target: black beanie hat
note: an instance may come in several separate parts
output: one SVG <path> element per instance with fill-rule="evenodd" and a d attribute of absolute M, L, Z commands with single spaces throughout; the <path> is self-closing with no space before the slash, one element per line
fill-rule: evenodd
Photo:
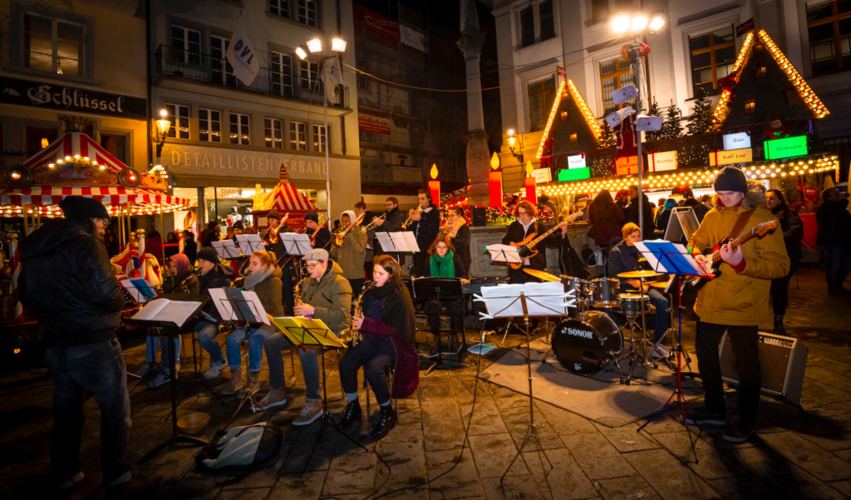
<path fill-rule="evenodd" d="M 94 199 L 78 196 L 70 196 L 62 200 L 59 205 L 65 218 L 80 221 L 87 221 L 93 218 L 109 219 L 110 215 L 102 203 Z"/>
<path fill-rule="evenodd" d="M 318 215 L 316 212 L 310 211 L 312 212 L 308 212 L 305 216 L 305 221 L 309 220 L 318 223 Z"/>
<path fill-rule="evenodd" d="M 267 218 L 270 219 L 274 218 L 280 221 L 281 219 L 280 213 L 276 210 L 272 210 L 267 214 Z"/>
<path fill-rule="evenodd" d="M 714 188 L 716 192 L 723 191 L 731 191 L 744 193 L 748 193 L 747 179 L 744 173 L 736 167 L 729 166 L 720 170 L 717 174 L 714 183 Z"/>
<path fill-rule="evenodd" d="M 242 221 L 237 221 L 231 226 L 235 229 L 239 229 L 244 230 L 244 223 L 243 225 Z"/>
<path fill-rule="evenodd" d="M 219 263 L 218 256 L 216 250 L 210 247 L 204 247 L 198 251 L 197 256 L 197 260 L 205 260 L 212 263 L 217 264 Z"/>

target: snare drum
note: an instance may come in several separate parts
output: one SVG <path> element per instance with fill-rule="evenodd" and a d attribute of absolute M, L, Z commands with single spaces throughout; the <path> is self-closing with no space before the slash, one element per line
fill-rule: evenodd
<path fill-rule="evenodd" d="M 645 303 L 645 311 L 647 310 L 647 306 L 646 302 L 650 299 L 646 295 L 642 297 L 640 294 L 629 293 L 619 294 L 620 308 L 620 312 L 626 315 L 633 314 L 638 316 L 641 312 L 641 305 L 642 299 Z"/>
<path fill-rule="evenodd" d="M 615 308 L 619 306 L 618 296 L 620 283 L 618 279 L 602 278 L 592 279 L 593 291 L 593 307 L 598 309 Z"/>
<path fill-rule="evenodd" d="M 568 292 L 572 290 L 575 292 L 575 300 L 579 301 L 579 302 L 592 299 L 592 281 L 566 275 L 560 275 L 560 281 L 565 285 L 565 292 Z"/>

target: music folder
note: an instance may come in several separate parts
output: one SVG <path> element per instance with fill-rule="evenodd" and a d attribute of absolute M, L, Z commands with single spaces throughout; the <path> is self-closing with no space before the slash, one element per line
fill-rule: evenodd
<path fill-rule="evenodd" d="M 238 258 L 242 256 L 239 249 L 235 245 L 233 241 L 229 239 L 217 241 L 212 242 L 212 246 L 217 252 L 220 258 L 225 259 L 231 259 Z"/>
<path fill-rule="evenodd" d="M 256 292 L 252 291 L 243 290 L 236 288 L 221 288 L 208 290 L 218 312 L 224 321 L 236 321 L 248 323 L 263 324 L 269 326 L 271 325 L 266 312 Z"/>
<path fill-rule="evenodd" d="M 293 256 L 306 255 L 312 248 L 309 236 L 305 234 L 289 232 L 291 233 L 283 233 L 279 234 L 280 240 L 284 246 L 287 254 Z"/>
<path fill-rule="evenodd" d="M 135 314 L 131 317 L 129 322 L 139 324 L 145 324 L 149 326 L 170 327 L 182 328 L 207 302 L 207 297 L 201 295 L 185 294 L 165 294 L 147 303 Z"/>
<path fill-rule="evenodd" d="M 347 347 L 325 324 L 322 320 L 308 318 L 306 317 L 274 317 L 267 314 L 268 320 L 282 332 L 294 346 L 341 348 Z"/>
<path fill-rule="evenodd" d="M 133 299 L 136 303 L 145 303 L 157 296 L 157 294 L 153 287 L 144 279 L 140 278 L 123 279 L 120 283 L 130 294 Z"/>
<path fill-rule="evenodd" d="M 664 240 L 654 240 L 650 241 L 638 242 L 634 245 L 647 260 L 653 271 L 666 274 L 685 275 L 707 277 L 711 277 L 693 258 L 682 244 L 669 242 Z"/>

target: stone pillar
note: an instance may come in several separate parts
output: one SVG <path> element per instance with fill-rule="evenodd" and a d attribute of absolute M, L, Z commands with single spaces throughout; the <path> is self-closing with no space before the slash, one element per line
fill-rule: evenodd
<path fill-rule="evenodd" d="M 473 4 L 472 8 L 467 9 L 461 38 L 456 44 L 464 56 L 466 63 L 466 83 L 467 95 L 468 131 L 469 135 L 466 150 L 466 165 L 467 175 L 471 183 L 468 193 L 468 199 L 470 206 L 479 205 L 488 206 L 489 200 L 487 174 L 490 169 L 489 163 L 490 157 L 484 125 L 481 81 L 480 74 L 480 56 L 486 34 L 479 32 L 478 21 L 474 14 L 475 10 L 475 2 L 468 0 L 466 5 Z"/>

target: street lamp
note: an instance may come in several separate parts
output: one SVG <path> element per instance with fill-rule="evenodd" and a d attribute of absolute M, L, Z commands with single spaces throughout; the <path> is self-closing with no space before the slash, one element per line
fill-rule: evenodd
<path fill-rule="evenodd" d="M 155 122 L 157 131 L 155 140 L 157 143 L 157 158 L 161 157 L 162 150 L 165 139 L 170 129 L 171 123 L 167 118 L 167 111 L 161 108 L 160 113 L 161 118 Z"/>
<path fill-rule="evenodd" d="M 309 54 L 301 47 L 297 47 L 295 51 L 298 56 L 301 60 L 307 60 L 311 55 L 315 54 L 322 66 L 319 70 L 319 75 L 323 74 L 327 61 L 334 58 L 345 52 L 348 43 L 343 38 L 335 38 L 332 40 L 331 47 L 332 54 L 326 56 L 322 54 L 322 41 L 318 38 L 314 38 L 305 43 L 309 52 Z M 330 140 L 328 128 L 327 101 L 327 92 L 323 91 L 324 119 L 324 146 L 326 161 L 326 198 L 329 227 L 332 219 L 331 213 L 330 190 L 330 159 L 329 148 Z"/>
<path fill-rule="evenodd" d="M 654 15 L 652 21 L 644 13 L 622 14 L 615 17 L 611 23 L 612 30 L 618 34 L 630 33 L 633 40 L 629 43 L 628 52 L 630 60 L 634 63 L 635 75 L 634 80 L 637 91 L 636 103 L 637 113 L 641 113 L 640 72 L 640 56 L 646 54 L 642 50 L 640 37 L 648 32 L 655 33 L 664 26 L 665 20 L 659 15 Z M 641 130 L 636 130 L 637 138 L 638 182 L 638 202 L 639 228 L 643 236 L 643 208 L 642 191 L 643 171 L 642 148 L 642 134 Z M 644 50 L 648 50 L 645 45 Z"/>
<path fill-rule="evenodd" d="M 519 140 L 512 128 L 507 131 L 507 141 L 512 155 L 516 158 L 519 163 L 524 164 L 524 156 L 522 152 L 524 146 L 521 133 Z M 515 147 L 518 147 L 518 141 L 519 143 L 519 153 L 515 152 Z"/>

